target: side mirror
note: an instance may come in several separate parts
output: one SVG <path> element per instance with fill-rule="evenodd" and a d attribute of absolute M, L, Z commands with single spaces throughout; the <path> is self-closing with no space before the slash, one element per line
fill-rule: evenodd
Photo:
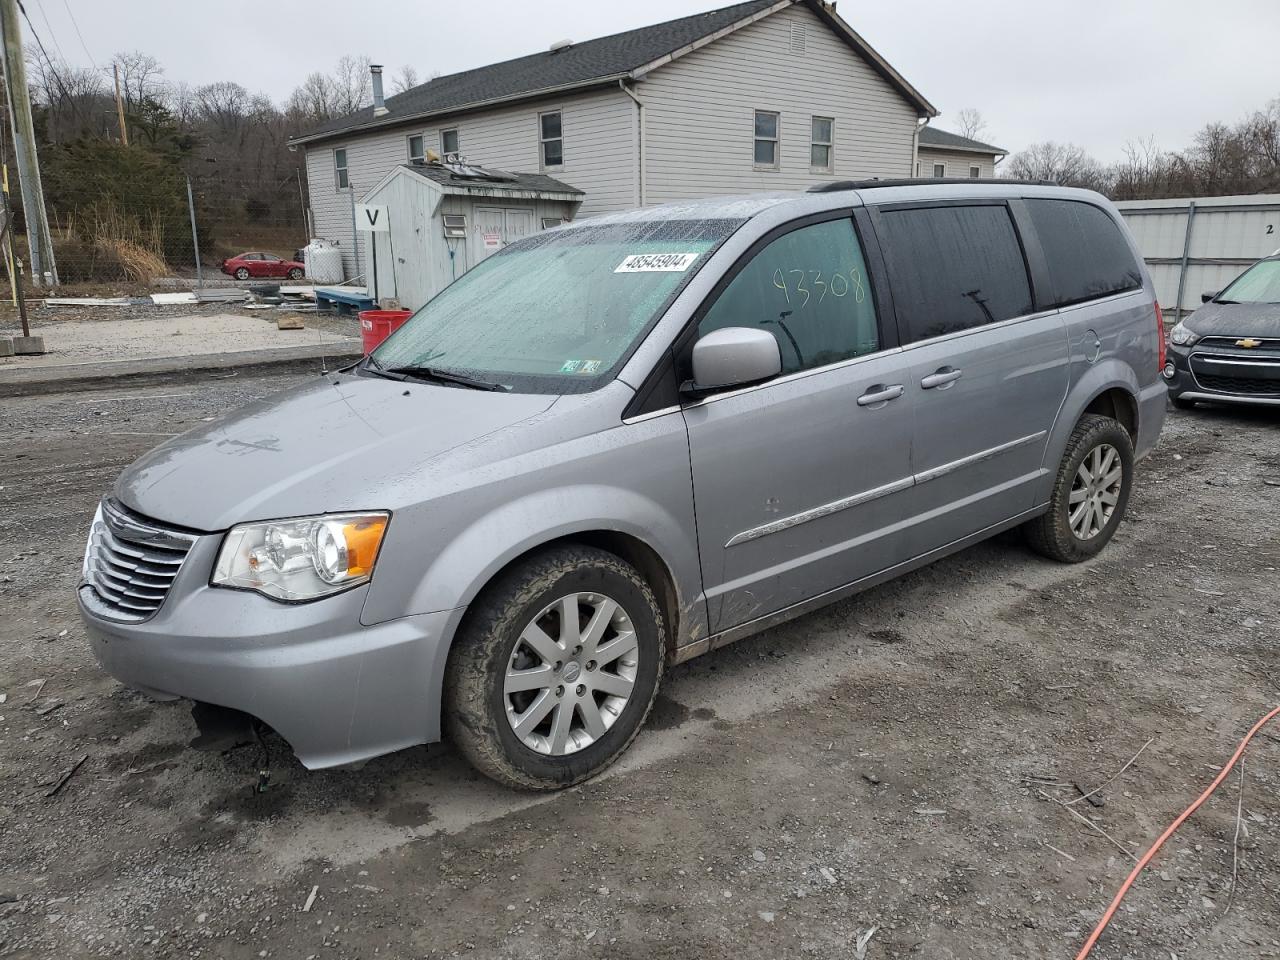
<path fill-rule="evenodd" d="M 714 390 L 748 385 L 776 377 L 781 371 L 781 358 L 777 340 L 769 331 L 743 327 L 728 327 L 713 331 L 699 339 L 694 345 L 692 355 L 693 380 L 682 385 L 681 392 L 698 395 Z"/>
<path fill-rule="evenodd" d="M 1220 291 L 1206 291 L 1201 294 L 1201 303 L 1207 303 L 1213 300 L 1217 296 Z"/>

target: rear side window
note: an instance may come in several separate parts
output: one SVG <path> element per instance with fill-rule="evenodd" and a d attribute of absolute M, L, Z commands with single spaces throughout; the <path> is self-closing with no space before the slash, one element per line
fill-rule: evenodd
<path fill-rule="evenodd" d="M 850 219 L 841 219 L 801 227 L 770 242 L 733 278 L 697 326 L 699 336 L 724 327 L 764 327 L 778 340 L 784 374 L 835 363 L 880 349 L 875 309 L 862 251 Z"/>
<path fill-rule="evenodd" d="M 1066 200 L 1027 199 L 1025 203 L 1045 254 L 1054 288 L 1054 296 L 1048 306 L 1063 306 L 1142 287 L 1142 275 L 1129 246 L 1115 221 L 1102 210 L 1088 203 Z"/>
<path fill-rule="evenodd" d="M 904 343 L 919 341 L 1017 317 L 1032 311 L 1031 291 L 1024 257 L 1007 208 L 1002 205 L 981 206 L 968 205 L 883 211 L 879 217 L 879 231 L 889 260 L 891 285 Z"/>

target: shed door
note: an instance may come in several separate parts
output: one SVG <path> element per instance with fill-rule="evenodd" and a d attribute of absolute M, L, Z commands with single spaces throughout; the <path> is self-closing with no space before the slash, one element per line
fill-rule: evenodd
<path fill-rule="evenodd" d="M 475 209 L 475 224 L 473 236 L 474 254 L 473 263 L 478 263 L 507 244 L 531 235 L 535 229 L 534 210 L 523 208 L 476 207 Z"/>

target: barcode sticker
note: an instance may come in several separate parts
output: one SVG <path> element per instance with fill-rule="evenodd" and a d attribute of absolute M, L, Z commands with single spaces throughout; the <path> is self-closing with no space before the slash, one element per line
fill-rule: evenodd
<path fill-rule="evenodd" d="M 629 255 L 615 269 L 614 273 L 635 272 L 685 272 L 698 257 L 698 253 L 653 253 Z"/>

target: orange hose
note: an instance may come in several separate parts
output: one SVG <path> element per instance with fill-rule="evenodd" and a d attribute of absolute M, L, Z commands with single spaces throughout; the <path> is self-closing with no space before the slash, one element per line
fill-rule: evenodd
<path fill-rule="evenodd" d="M 1252 738 L 1266 723 L 1280 715 L 1279 705 L 1256 722 L 1240 743 L 1231 758 L 1201 795 L 1172 822 L 1141 858 L 1122 884 L 1100 921 L 1076 956 L 1076 960 L 1085 960 L 1109 923 L 1132 884 L 1162 846 L 1184 821 L 1202 805 L 1224 780 L 1240 758 Z"/>

